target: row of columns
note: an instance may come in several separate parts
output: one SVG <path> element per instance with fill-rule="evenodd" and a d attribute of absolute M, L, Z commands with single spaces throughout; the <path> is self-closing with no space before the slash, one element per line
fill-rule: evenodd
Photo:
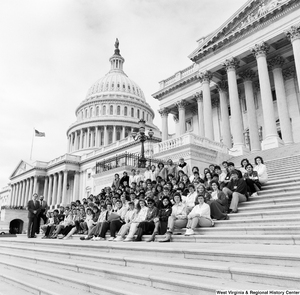
<path fill-rule="evenodd" d="M 83 149 L 103 146 L 107 146 L 108 144 L 113 143 L 117 141 L 117 133 L 120 132 L 120 140 L 125 138 L 133 131 L 134 127 L 117 126 L 106 126 L 100 127 L 100 126 L 84 128 L 84 129 L 77 130 L 69 134 L 68 139 L 68 151 L 71 152 Z M 110 132 L 113 137 L 110 143 L 109 136 Z"/>
<path fill-rule="evenodd" d="M 44 177 L 44 182 L 43 195 L 49 206 L 53 206 L 61 204 L 65 204 L 71 200 L 67 200 L 68 178 L 68 170 L 64 170 Z M 16 183 L 12 184 L 11 197 L 10 206 L 21 206 L 25 207 L 27 203 L 32 197 L 33 193 L 39 193 L 39 187 L 40 183 L 38 180 L 38 176 L 34 176 Z M 72 201 L 76 201 L 79 197 L 79 172 L 76 170 L 74 176 Z"/>
<path fill-rule="evenodd" d="M 290 121 L 282 71 L 284 60 L 281 56 L 277 56 L 267 61 L 267 56 L 269 49 L 269 44 L 262 42 L 249 49 L 256 57 L 262 105 L 264 125 L 264 141 L 278 146 L 280 141 L 277 131 L 268 66 L 271 68 L 274 80 L 281 131 L 284 143 L 289 144 L 293 143 L 292 129 Z M 220 108 L 222 120 L 221 128 L 223 143 L 231 149 L 232 144 L 231 133 L 233 138 L 233 147 L 237 149 L 242 149 L 245 147 L 242 120 L 242 114 L 240 106 L 236 71 L 239 65 L 239 60 L 233 57 L 225 61 L 222 65 L 226 68 L 227 73 L 228 87 L 225 81 L 221 81 L 218 85 L 220 100 Z M 202 95 L 196 95 L 199 124 L 199 135 L 214 141 L 210 84 L 212 74 L 208 71 L 200 73 L 199 78 L 202 85 Z M 246 101 L 248 122 L 251 144 L 251 150 L 256 151 L 261 149 L 258 126 L 255 108 L 253 86 L 253 80 L 256 75 L 252 70 L 247 70 L 239 74 L 243 81 Z M 295 26 L 285 32 L 287 37 L 291 40 L 292 44 L 298 81 L 298 85 L 300 85 L 300 26 Z M 185 134 L 185 107 L 187 104 L 185 100 L 180 100 L 177 104 L 179 116 L 179 135 Z M 168 140 L 168 108 L 159 110 L 162 117 L 162 140 Z M 231 129 L 230 127 L 228 109 L 227 86 L 231 111 Z"/>

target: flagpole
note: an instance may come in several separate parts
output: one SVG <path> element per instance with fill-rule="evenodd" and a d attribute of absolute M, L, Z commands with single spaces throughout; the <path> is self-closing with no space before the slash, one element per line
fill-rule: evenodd
<path fill-rule="evenodd" d="M 33 133 L 32 140 L 31 151 L 30 156 L 30 160 L 32 160 L 32 156 L 33 146 L 35 131 L 35 128 L 33 128 Z"/>

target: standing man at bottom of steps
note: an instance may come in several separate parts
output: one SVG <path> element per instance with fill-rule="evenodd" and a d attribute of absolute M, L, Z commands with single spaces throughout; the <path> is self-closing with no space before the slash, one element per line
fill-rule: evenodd
<path fill-rule="evenodd" d="M 27 234 L 28 238 L 36 238 L 35 231 L 36 233 L 37 223 L 37 219 L 40 212 L 40 203 L 38 200 L 38 194 L 34 193 L 32 199 L 33 200 L 29 200 L 27 205 L 28 209 L 28 227 Z"/>
<path fill-rule="evenodd" d="M 238 204 L 242 202 L 246 202 L 248 200 L 247 189 L 247 185 L 244 179 L 238 177 L 238 172 L 237 170 L 233 170 L 232 172 L 231 170 L 231 181 L 226 185 L 228 186 L 223 188 L 223 191 L 229 200 L 231 199 L 231 201 L 229 209 L 229 213 L 237 213 L 238 211 Z"/>

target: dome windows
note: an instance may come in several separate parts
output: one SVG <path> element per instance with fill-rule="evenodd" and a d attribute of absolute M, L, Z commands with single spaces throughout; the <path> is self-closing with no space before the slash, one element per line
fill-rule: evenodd
<path fill-rule="evenodd" d="M 134 117 L 134 108 L 131 108 L 131 117 Z"/>
<path fill-rule="evenodd" d="M 125 106 L 124 109 L 124 116 L 127 116 L 127 106 Z"/>
<path fill-rule="evenodd" d="M 99 116 L 99 106 L 97 106 L 96 109 L 96 116 Z"/>
<path fill-rule="evenodd" d="M 110 105 L 110 115 L 113 115 L 113 105 Z"/>
<path fill-rule="evenodd" d="M 103 115 L 106 115 L 106 107 L 107 106 L 103 105 Z"/>
<path fill-rule="evenodd" d="M 120 115 L 121 110 L 120 112 L 120 106 L 117 106 L 117 115 Z"/>
<path fill-rule="evenodd" d="M 137 113 L 137 117 L 139 120 L 140 116 L 140 110 L 138 108 Z"/>

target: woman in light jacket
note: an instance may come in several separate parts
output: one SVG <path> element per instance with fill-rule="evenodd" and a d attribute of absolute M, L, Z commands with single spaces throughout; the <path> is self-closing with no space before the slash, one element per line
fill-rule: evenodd
<path fill-rule="evenodd" d="M 268 179 L 267 167 L 266 166 L 263 161 L 262 157 L 259 156 L 254 159 L 256 166 L 254 167 L 254 171 L 257 171 L 260 183 L 263 184 L 267 183 Z"/>

